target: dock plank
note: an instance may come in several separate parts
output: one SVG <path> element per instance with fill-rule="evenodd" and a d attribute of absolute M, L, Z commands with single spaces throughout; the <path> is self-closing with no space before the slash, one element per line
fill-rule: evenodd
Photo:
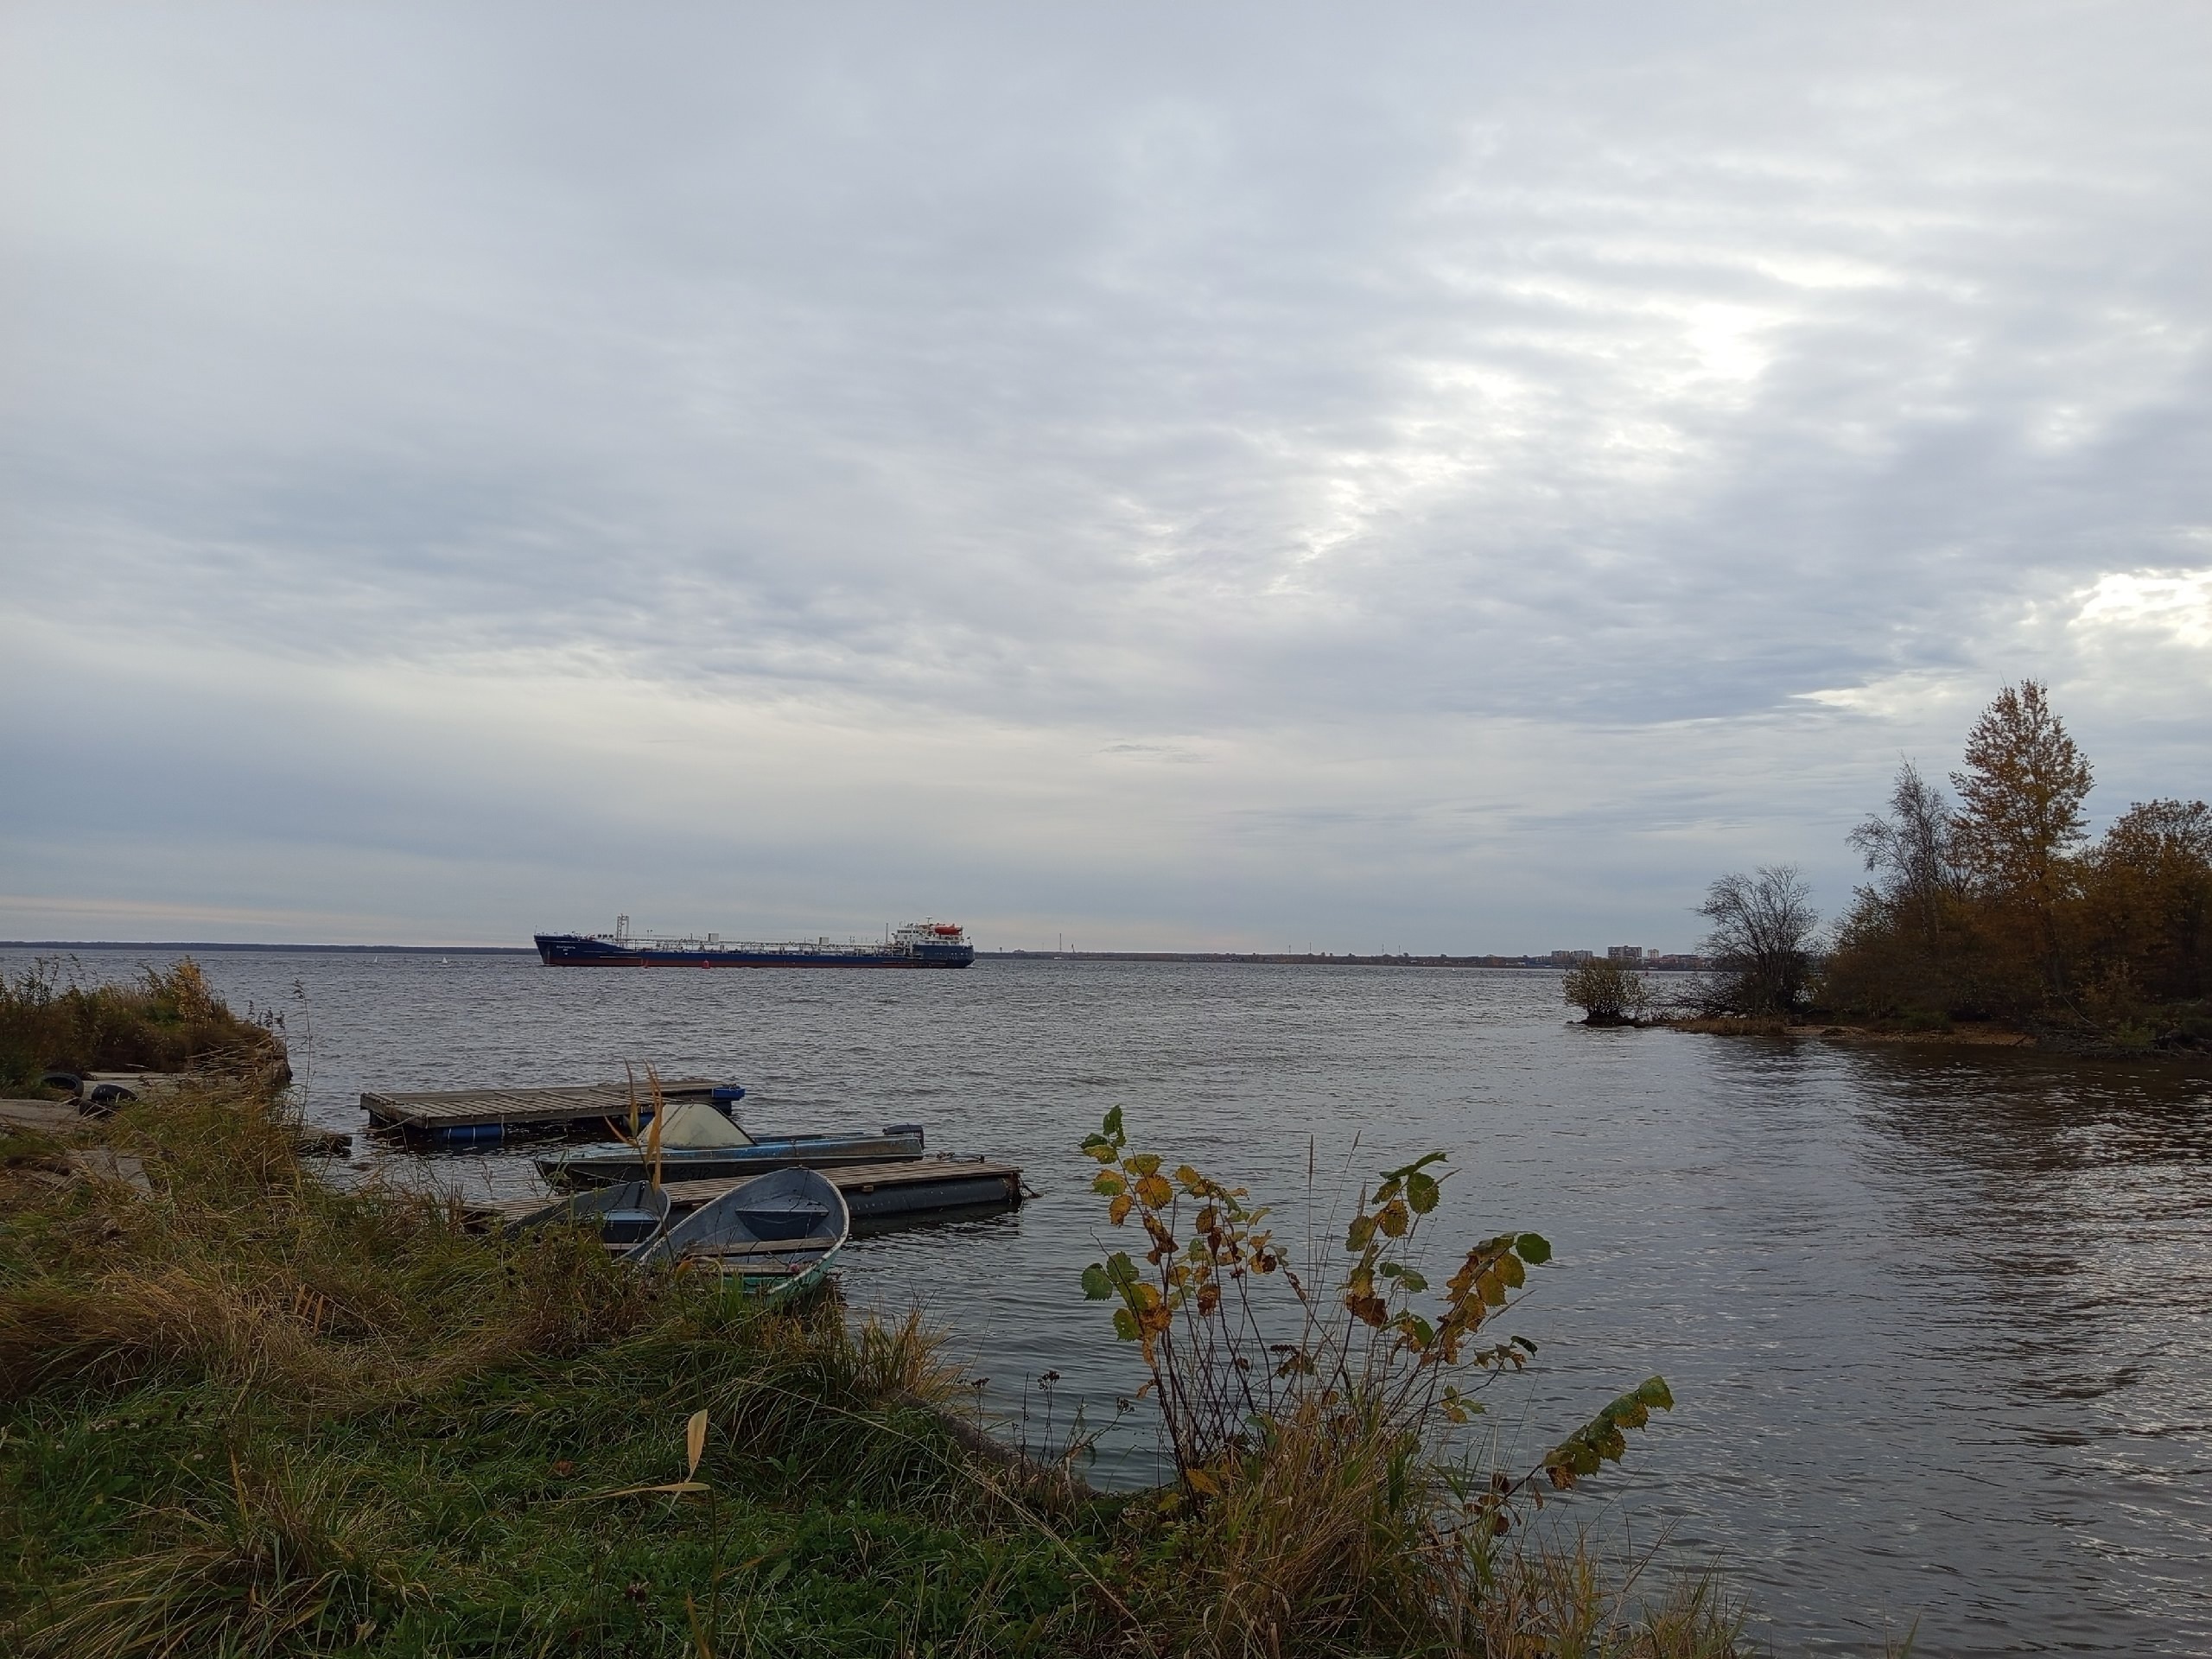
<path fill-rule="evenodd" d="M 454 1128 L 509 1124 L 549 1125 L 582 1122 L 626 1115 L 632 1086 L 623 1081 L 576 1085 L 519 1086 L 437 1091 L 364 1091 L 359 1102 L 374 1125 L 416 1129 Z M 708 1097 L 721 1083 L 706 1077 L 662 1080 L 659 1091 L 666 1102 Z M 635 1090 L 641 1103 L 650 1103 L 651 1091 L 641 1082 Z"/>

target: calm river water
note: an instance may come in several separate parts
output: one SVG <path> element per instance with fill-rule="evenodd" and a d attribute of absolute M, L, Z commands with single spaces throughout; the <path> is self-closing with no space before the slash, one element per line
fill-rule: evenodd
<path fill-rule="evenodd" d="M 863 1306 L 923 1301 L 1003 1410 L 1040 1398 L 1025 1380 L 1057 1370 L 1060 1420 L 1077 1395 L 1106 1408 L 1139 1377 L 1075 1282 L 1104 1231 L 1075 1145 L 1116 1103 L 1141 1141 L 1295 1203 L 1313 1148 L 1326 1186 L 1434 1147 L 1452 1154 L 1443 1229 L 1460 1239 L 1525 1226 L 1548 1234 L 1558 1255 L 1514 1325 L 1542 1344 L 1537 1369 L 1491 1398 L 1519 1449 L 1532 1455 L 1624 1387 L 1661 1372 L 1680 1402 L 1567 1510 L 1666 1561 L 1724 1564 L 1754 1609 L 1753 1633 L 1778 1654 L 1865 1652 L 1917 1621 L 1919 1654 L 2212 1654 L 2212 1071 L 2165 1061 L 2084 1062 L 2010 1051 L 1866 1047 L 1571 1028 L 1545 973 L 988 961 L 963 974 L 550 972 L 530 957 L 237 952 L 202 955 L 226 997 L 285 1010 L 315 1122 L 359 1129 L 360 1090 L 620 1077 L 624 1061 L 743 1081 L 754 1127 L 926 1122 L 933 1146 L 1016 1159 L 1042 1196 L 1018 1213 L 862 1240 L 845 1257 L 849 1295 Z M 499 1153 L 410 1160 L 468 1190 L 531 1191 L 526 1160 Z M 1150 1438 L 1132 1429 L 1107 1448 L 1101 1479 L 1141 1476 Z M 88 976 L 126 973 L 140 957 L 97 950 L 81 958 Z"/>

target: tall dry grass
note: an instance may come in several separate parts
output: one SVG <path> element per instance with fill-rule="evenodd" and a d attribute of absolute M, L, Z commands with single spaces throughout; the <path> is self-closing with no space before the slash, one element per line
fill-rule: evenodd
<path fill-rule="evenodd" d="M 133 979 L 121 983 L 86 982 L 70 964 L 43 957 L 14 976 L 0 975 L 0 1088 L 33 1087 L 44 1071 L 135 1069 L 164 1071 L 199 1069 L 235 1073 L 281 1072 L 286 1061 L 279 1018 L 241 1018 L 215 995 L 197 963 L 188 957 L 165 970 L 147 966 Z"/>
<path fill-rule="evenodd" d="M 622 1270 L 588 1237 L 553 1229 L 510 1242 L 471 1236 L 440 1199 L 376 1186 L 341 1192 L 302 1166 L 293 1115 L 265 1089 L 217 1078 L 121 1112 L 100 1130 L 110 1143 L 142 1159 L 152 1192 L 108 1181 L 18 1188 L 0 1236 L 0 1400 L 62 1386 L 115 1388 L 155 1376 L 219 1381 L 318 1409 L 356 1409 L 424 1390 L 523 1354 L 568 1352 L 621 1335 L 652 1316 L 664 1284 Z"/>
<path fill-rule="evenodd" d="M 1743 1615 L 1713 1574 L 1653 1580 L 1651 1559 L 1611 1555 L 1587 1535 L 1537 1523 L 1523 1533 L 1499 1534 L 1493 1515 L 1469 1510 L 1456 1483 L 1415 1436 L 1368 1414 L 1306 1402 L 1261 1430 L 1246 1456 L 1219 1470 L 1211 1491 L 1159 1494 L 1136 1506 L 1141 1542 L 1116 1584 L 1134 1608 L 1132 1637 L 1144 1649 L 1199 1659 L 1291 1659 L 1291 1656 L 1413 1655 L 1487 1659 L 1741 1659 Z"/>
<path fill-rule="evenodd" d="M 233 1460 L 188 1504 L 179 1504 L 146 1519 L 161 1541 L 149 1548 L 105 1562 L 73 1584 L 53 1619 L 25 1635 L 24 1659 L 181 1659 L 197 1655 L 251 1656 L 331 1650 L 372 1630 L 377 1610 L 422 1592 L 395 1565 L 395 1548 L 404 1535 L 406 1516 L 386 1498 L 363 1491 L 327 1461 L 281 1461 L 264 1470 Z"/>

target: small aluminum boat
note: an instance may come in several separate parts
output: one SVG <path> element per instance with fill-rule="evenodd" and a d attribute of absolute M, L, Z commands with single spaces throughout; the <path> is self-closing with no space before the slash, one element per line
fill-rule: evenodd
<path fill-rule="evenodd" d="M 820 1283 L 849 1236 L 851 1222 L 845 1199 L 835 1185 L 813 1169 L 793 1167 L 756 1177 L 699 1208 L 659 1235 L 625 1254 L 624 1260 L 634 1263 L 682 1262 L 718 1271 L 727 1282 L 749 1294 L 773 1298 L 792 1295 Z"/>

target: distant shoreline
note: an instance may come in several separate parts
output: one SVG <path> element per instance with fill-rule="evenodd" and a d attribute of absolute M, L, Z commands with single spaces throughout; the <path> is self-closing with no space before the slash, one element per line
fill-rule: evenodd
<path fill-rule="evenodd" d="M 454 955 L 516 955 L 535 957 L 537 953 L 534 947 L 473 945 L 429 945 L 262 943 L 186 941 L 0 940 L 0 950 L 141 950 L 258 952 Z"/>
<path fill-rule="evenodd" d="M 1376 954 L 1196 951 L 1094 951 L 1031 950 L 977 950 L 976 960 L 1048 960 L 1247 963 L 1287 965 L 1347 965 L 1516 969 L 1560 970 L 1567 966 L 1546 956 Z M 1698 972 L 1703 969 L 1678 962 L 1662 965 L 1647 961 L 1626 964 L 1643 972 Z"/>
<path fill-rule="evenodd" d="M 977 950 L 976 960 L 1251 963 L 1279 965 L 1479 968 L 1559 970 L 1563 965 L 1548 957 L 1494 955 L 1380 955 L 1202 951 Z M 171 941 L 48 940 L 0 940 L 0 950 L 179 950 L 283 953 L 456 955 L 536 957 L 535 947 L 477 945 L 429 945 Z M 1644 972 L 1696 972 L 1700 969 L 1676 963 L 1662 966 L 1648 962 L 1635 965 Z"/>

